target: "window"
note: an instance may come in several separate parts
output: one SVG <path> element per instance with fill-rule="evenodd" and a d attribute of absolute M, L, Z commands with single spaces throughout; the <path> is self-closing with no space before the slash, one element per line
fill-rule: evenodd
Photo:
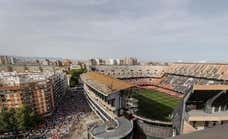
<path fill-rule="evenodd" d="M 108 104 L 109 104 L 113 107 L 115 107 L 115 99 L 110 99 L 112 100 L 108 100 Z"/>

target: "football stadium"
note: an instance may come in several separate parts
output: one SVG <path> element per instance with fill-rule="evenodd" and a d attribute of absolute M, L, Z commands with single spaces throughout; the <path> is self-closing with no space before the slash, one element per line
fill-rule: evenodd
<path fill-rule="evenodd" d="M 152 90 L 146 89 L 140 89 L 137 94 L 134 95 L 134 99 L 135 97 L 138 101 L 138 109 L 137 114 L 146 118 L 158 120 L 163 121 L 170 121 L 171 119 L 171 114 L 172 112 L 178 104 L 179 102 L 179 98 L 167 95 L 167 94 Z M 159 111 L 159 113 L 154 112 L 156 111 Z"/>
<path fill-rule="evenodd" d="M 130 95 L 134 100 L 134 110 L 132 113 L 134 124 L 134 132 L 138 138 L 148 137 L 149 138 L 163 138 L 175 136 L 181 134 L 191 133 L 197 131 L 213 127 L 217 125 L 221 125 L 228 122 L 228 110 L 227 106 L 228 102 L 227 96 L 228 82 L 228 64 L 224 63 L 172 63 L 167 65 L 143 66 L 139 65 L 135 66 L 91 66 L 89 70 L 98 72 L 129 83 L 135 85 L 134 92 Z"/>

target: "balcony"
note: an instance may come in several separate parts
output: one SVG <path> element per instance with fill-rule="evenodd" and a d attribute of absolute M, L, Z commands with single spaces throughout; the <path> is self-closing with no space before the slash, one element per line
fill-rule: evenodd
<path fill-rule="evenodd" d="M 115 113 L 114 115 L 116 109 L 114 109 L 116 108 L 109 105 L 110 104 L 106 104 L 108 103 L 104 101 L 98 97 L 92 92 L 86 89 L 87 94 L 90 99 L 96 103 L 99 107 L 103 109 L 107 112 L 108 112 L 108 114 L 112 117 L 116 117 Z"/>

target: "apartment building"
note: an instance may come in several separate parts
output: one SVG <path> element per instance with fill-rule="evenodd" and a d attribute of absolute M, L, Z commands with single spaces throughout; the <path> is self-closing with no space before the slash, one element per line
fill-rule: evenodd
<path fill-rule="evenodd" d="M 11 56 L 0 56 L 0 64 L 15 64 L 15 58 Z"/>
<path fill-rule="evenodd" d="M 67 80 L 66 75 L 61 72 L 35 73 L 20 73 L 12 72 L 14 73 L 5 72 L 0 74 L 0 110 L 2 107 L 11 108 L 18 108 L 22 106 L 24 104 L 31 106 L 33 110 L 37 112 L 39 115 L 46 116 L 51 114 L 60 101 L 62 96 L 65 94 L 67 87 Z"/>

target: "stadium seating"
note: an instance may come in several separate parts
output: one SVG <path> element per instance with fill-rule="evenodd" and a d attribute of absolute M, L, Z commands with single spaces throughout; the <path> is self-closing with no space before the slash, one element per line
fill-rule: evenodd
<path fill-rule="evenodd" d="M 129 78 L 146 77 L 156 77 L 154 78 L 162 77 L 166 71 L 167 67 L 168 66 L 95 66 L 92 68 L 96 70 L 94 71 L 100 72 L 107 75 L 113 76 L 117 78 Z"/>
<path fill-rule="evenodd" d="M 174 90 L 181 93 L 186 93 L 190 91 L 192 86 L 196 84 L 206 85 L 215 84 L 221 84 L 224 82 L 216 80 L 203 79 L 196 77 L 198 78 L 190 77 L 183 76 L 177 75 L 171 75 L 167 74 L 167 75 L 163 77 L 159 85 L 159 86 L 173 90 Z"/>
<path fill-rule="evenodd" d="M 122 79 L 137 85 L 142 86 L 155 86 L 158 90 L 162 90 L 166 89 L 166 93 L 173 95 L 174 94 L 172 91 L 182 94 L 188 93 L 191 89 L 193 85 L 199 84 L 200 85 L 223 84 L 228 84 L 227 79 L 228 81 L 228 64 L 222 64 L 200 63 L 175 63 L 168 66 L 96 66 L 92 68 L 96 70 L 94 71 L 100 72 L 112 76 L 116 78 Z"/>
<path fill-rule="evenodd" d="M 221 80 L 225 80 L 227 79 L 228 69 L 228 65 L 226 64 L 204 64 L 206 63 L 198 64 L 200 63 L 195 64 L 191 64 L 185 63 L 187 64 L 171 64 L 171 65 L 167 71 L 167 73 L 181 75 L 197 77 L 201 78 L 216 79 Z"/>

